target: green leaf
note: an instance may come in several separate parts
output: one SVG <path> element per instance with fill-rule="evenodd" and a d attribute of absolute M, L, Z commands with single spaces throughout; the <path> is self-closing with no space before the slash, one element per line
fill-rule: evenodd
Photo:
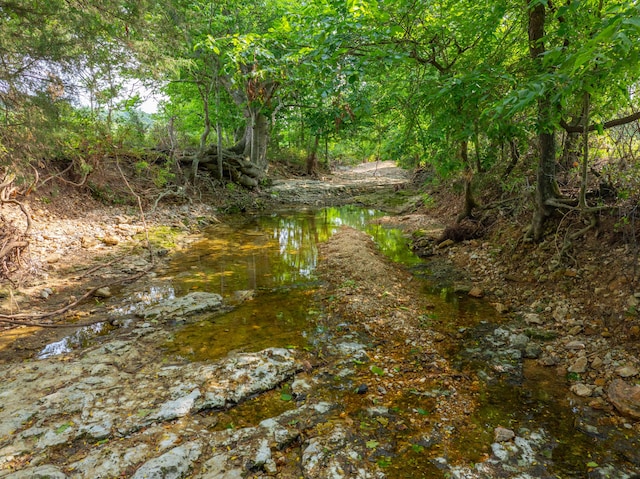
<path fill-rule="evenodd" d="M 74 424 L 70 422 L 67 422 L 58 427 L 55 431 L 56 434 L 60 434 L 67 430 L 68 429 Z"/>
<path fill-rule="evenodd" d="M 379 444 L 379 442 L 375 440 L 370 440 L 366 442 L 366 447 L 370 449 L 376 449 Z"/>
<path fill-rule="evenodd" d="M 371 366 L 370 371 L 379 376 L 384 376 L 384 374 L 385 374 L 383 369 L 379 367 L 374 365 L 375 366 Z"/>
<path fill-rule="evenodd" d="M 283 401 L 291 401 L 292 399 L 292 395 L 288 393 L 284 392 L 282 392 L 280 396 L 280 399 Z"/>
<path fill-rule="evenodd" d="M 595 468 L 599 467 L 599 464 L 595 462 L 591 461 L 587 463 L 586 466 L 590 468 Z"/>

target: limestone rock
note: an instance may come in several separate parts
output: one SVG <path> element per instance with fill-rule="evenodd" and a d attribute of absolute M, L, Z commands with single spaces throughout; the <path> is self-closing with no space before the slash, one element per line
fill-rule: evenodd
<path fill-rule="evenodd" d="M 624 378 L 628 378 L 633 377 L 638 375 L 639 373 L 638 369 L 631 365 L 627 365 L 616 369 L 616 373 L 621 377 Z"/>
<path fill-rule="evenodd" d="M 619 412 L 625 415 L 636 419 L 640 419 L 640 385 L 631 385 L 620 379 L 615 379 L 610 385 L 608 391 L 609 399 Z"/>
<path fill-rule="evenodd" d="M 29 468 L 4 476 L 7 479 L 65 479 L 68 477 L 56 467 L 52 465 L 45 465 L 36 467 Z"/>
<path fill-rule="evenodd" d="M 158 457 L 150 460 L 141 466 L 132 477 L 132 479 L 152 478 L 165 479 L 177 479 L 185 477 L 194 461 L 197 460 L 201 453 L 201 445 L 194 441 L 177 447 Z"/>
<path fill-rule="evenodd" d="M 515 438 L 515 434 L 512 430 L 499 426 L 494 429 L 494 442 L 505 442 L 510 441 Z"/>
<path fill-rule="evenodd" d="M 183 297 L 168 299 L 160 303 L 145 310 L 141 315 L 145 318 L 161 317 L 167 319 L 191 315 L 191 314 L 200 313 L 217 310 L 222 307 L 222 298 L 219 294 L 203 292 L 192 292 Z"/>
<path fill-rule="evenodd" d="M 524 315 L 524 321 L 529 325 L 538 325 L 543 324 L 543 320 L 541 318 L 539 314 L 533 313 L 528 313 Z"/>
<path fill-rule="evenodd" d="M 587 358 L 583 356 L 584 357 L 580 357 L 566 370 L 571 373 L 581 374 L 585 372 L 587 372 L 586 371 L 588 367 L 588 360 Z"/>
<path fill-rule="evenodd" d="M 593 388 L 588 385 L 586 385 L 582 383 L 579 383 L 572 385 L 570 389 L 575 394 L 580 397 L 589 397 L 591 396 L 593 392 Z"/>

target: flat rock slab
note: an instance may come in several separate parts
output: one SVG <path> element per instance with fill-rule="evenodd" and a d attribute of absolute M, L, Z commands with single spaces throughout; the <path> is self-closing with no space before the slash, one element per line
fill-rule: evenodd
<path fill-rule="evenodd" d="M 203 292 L 192 292 L 183 297 L 168 299 L 158 304 L 144 310 L 141 314 L 144 318 L 150 318 L 173 319 L 187 316 L 198 313 L 202 313 L 214 311 L 221 309 L 223 305 L 223 298 L 219 294 Z"/>
<path fill-rule="evenodd" d="M 212 363 L 192 363 L 166 364 L 161 357 L 150 354 L 169 333 L 156 331 L 148 335 L 130 340 L 113 340 L 75 356 L 47 359 L 35 362 L 0 366 L 0 452 L 0 471 L 24 467 L 9 476 L 15 479 L 24 477 L 85 478 L 117 477 L 127 468 L 141 468 L 137 477 L 180 478 L 190 474 L 191 463 L 198 461 L 211 433 L 202 431 L 202 441 L 190 441 L 197 427 L 190 429 L 187 424 L 198 424 L 198 412 L 227 407 L 244 401 L 256 394 L 273 389 L 303 369 L 293 352 L 283 348 L 270 348 L 259 352 L 237 354 Z M 80 440 L 86 445 L 82 457 L 56 459 L 55 467 L 45 463 L 61 446 Z M 167 430 L 177 427 L 174 436 L 167 437 Z M 13 461 L 22 456 L 29 457 L 30 461 Z M 38 464 L 38 468 L 28 468 L 29 464 Z"/>

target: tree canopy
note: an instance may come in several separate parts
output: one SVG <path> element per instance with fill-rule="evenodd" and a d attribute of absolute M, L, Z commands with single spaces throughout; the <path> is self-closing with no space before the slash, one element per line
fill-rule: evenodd
<path fill-rule="evenodd" d="M 299 3 L 285 0 L 161 0 L 111 0 L 91 6 L 85 2 L 50 0 L 39 2 L 0 1 L 3 28 L 0 34 L 0 153 L 3 163 L 26 163 L 43 158 L 82 158 L 97 145 L 189 151 L 194 177 L 202 166 L 214 174 L 255 188 L 273 160 L 306 157 L 308 173 L 315 173 L 321 144 L 325 161 L 397 160 L 408 167 L 430 166 L 438 176 L 464 175 L 468 194 L 464 215 L 472 214 L 478 188 L 490 178 L 505 192 L 535 184 L 535 211 L 530 236 L 540 240 L 546 218 L 559 208 L 577 208 L 588 214 L 585 192 L 595 163 L 611 162 L 614 156 L 623 156 L 630 176 L 636 177 L 637 128 L 626 131 L 630 146 L 621 152 L 609 131 L 638 120 L 637 87 L 640 74 L 640 6 L 633 0 L 569 0 L 560 4 L 547 0 L 475 2 L 470 0 L 307 0 Z M 558 185 L 559 175 L 580 174 L 583 186 L 577 203 L 566 201 Z M 143 94 L 151 89 L 163 94 L 158 110 L 152 117 L 139 112 Z M 613 169 L 606 172 L 613 183 L 616 179 Z"/>

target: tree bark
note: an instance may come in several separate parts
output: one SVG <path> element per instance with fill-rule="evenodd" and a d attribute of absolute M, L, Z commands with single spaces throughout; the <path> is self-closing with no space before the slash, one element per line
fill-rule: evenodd
<path fill-rule="evenodd" d="M 317 153 L 319 146 L 319 135 L 315 135 L 314 143 L 308 155 L 306 163 L 306 173 L 311 176 L 316 176 L 318 173 L 318 160 Z"/>
<path fill-rule="evenodd" d="M 539 241 L 543 235 L 544 222 L 549 217 L 553 210 L 547 203 L 558 196 L 559 191 L 556 178 L 556 153 L 555 130 L 553 126 L 553 112 L 556 107 L 548 94 L 538 100 L 538 115 L 537 122 L 539 150 L 539 159 L 537 167 L 537 180 L 535 198 L 535 209 L 530 230 L 530 235 L 534 241 Z M 541 69 L 542 56 L 545 52 L 544 42 L 546 14 L 545 5 L 541 2 L 534 2 L 529 0 L 528 4 L 529 10 L 529 21 L 528 30 L 530 54 L 536 65 Z"/>

